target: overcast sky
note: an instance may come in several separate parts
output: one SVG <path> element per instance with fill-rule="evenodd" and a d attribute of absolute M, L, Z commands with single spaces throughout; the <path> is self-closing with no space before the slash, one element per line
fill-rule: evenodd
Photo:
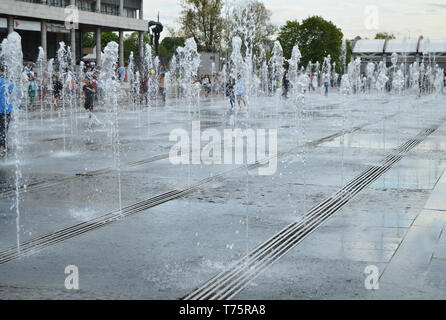
<path fill-rule="evenodd" d="M 425 1 L 417 0 L 309 0 L 263 0 L 266 6 L 272 13 L 272 22 L 278 26 L 282 25 L 288 20 L 300 20 L 313 15 L 319 15 L 326 19 L 331 21 L 341 28 L 345 37 L 349 39 L 357 36 L 373 38 L 377 32 L 389 32 L 394 34 L 398 37 L 407 37 L 416 38 L 420 35 L 434 39 L 446 39 L 446 0 L 429 0 Z M 144 0 L 144 15 L 146 19 L 155 19 L 159 10 L 160 14 L 160 21 L 166 25 L 178 28 L 177 21 L 181 11 L 180 0 Z"/>

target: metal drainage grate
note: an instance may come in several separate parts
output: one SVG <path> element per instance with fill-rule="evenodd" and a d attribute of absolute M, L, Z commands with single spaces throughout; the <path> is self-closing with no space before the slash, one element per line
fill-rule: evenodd
<path fill-rule="evenodd" d="M 270 265 L 277 261 L 314 231 L 334 214 L 346 205 L 365 188 L 371 184 L 387 171 L 396 163 L 402 159 L 406 154 L 439 128 L 440 123 L 422 132 L 399 147 L 395 149 L 378 164 L 371 166 L 345 186 L 334 194 L 310 210 L 301 221 L 293 223 L 254 249 L 231 267 L 216 276 L 183 298 L 185 300 L 221 300 L 230 299 L 246 287 Z"/>

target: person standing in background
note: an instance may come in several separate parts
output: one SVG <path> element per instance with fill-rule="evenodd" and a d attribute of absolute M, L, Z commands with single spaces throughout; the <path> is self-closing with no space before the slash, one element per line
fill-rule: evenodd
<path fill-rule="evenodd" d="M 35 79 L 33 75 L 29 74 L 28 80 L 29 78 L 28 90 L 29 102 L 29 106 L 32 107 L 34 103 L 34 100 L 36 95 L 37 87 L 35 81 Z"/>
<path fill-rule="evenodd" d="M 124 66 L 120 66 L 118 69 L 119 79 L 120 77 L 120 81 L 122 84 L 125 80 L 126 72 L 126 70 Z"/>
<path fill-rule="evenodd" d="M 5 71 L 4 67 L 0 67 L 0 158 L 6 155 L 7 149 L 7 145 L 9 124 L 11 119 L 11 114 L 13 110 L 13 105 L 8 101 L 11 101 L 9 97 L 12 95 L 14 87 L 13 83 L 6 78 L 4 73 Z"/>

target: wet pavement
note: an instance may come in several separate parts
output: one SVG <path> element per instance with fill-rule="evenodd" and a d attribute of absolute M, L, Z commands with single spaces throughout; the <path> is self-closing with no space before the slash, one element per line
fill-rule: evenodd
<path fill-rule="evenodd" d="M 20 127 L 22 134 L 20 159 L 21 181 L 31 188 L 20 195 L 20 242 L 26 241 L 100 216 L 119 209 L 119 183 L 124 207 L 169 191 L 182 189 L 202 179 L 241 167 L 222 178 L 214 180 L 189 195 L 162 204 L 0 265 L 0 298 L 111 298 L 178 299 L 204 283 L 332 194 L 371 165 L 376 164 L 393 149 L 445 117 L 444 96 L 430 97 L 360 95 L 348 97 L 332 94 L 328 99 L 317 94 L 309 94 L 303 112 L 295 107 L 292 100 L 283 101 L 275 97 L 252 98 L 248 113 L 228 114 L 228 103 L 218 98 L 207 99 L 189 107 L 184 101 L 173 101 L 150 108 L 122 104 L 119 123 L 120 143 L 120 171 L 114 168 L 115 152 L 109 120 L 113 115 L 100 106 L 95 114 L 99 122 L 89 129 L 87 114 L 81 110 L 73 109 L 73 117 L 47 111 L 42 119 L 39 110 L 23 115 Z M 234 299 L 359 299 L 446 298 L 446 237 L 444 232 L 446 205 L 446 125 L 444 124 L 392 168 L 281 259 L 263 272 L 245 289 Z M 221 132 L 224 128 L 278 128 L 278 152 L 291 152 L 279 158 L 277 172 L 271 176 L 258 176 L 258 169 L 247 170 L 239 165 L 172 165 L 166 157 L 174 143 L 168 140 L 171 131 L 179 128 L 190 130 L 191 120 L 201 121 L 201 128 L 215 128 Z M 15 195 L 7 193 L 14 184 L 16 158 L 11 155 L 2 161 L 0 175 L 3 194 L 0 200 L 0 252 L 17 244 Z M 79 268 L 80 291 L 65 290 L 66 265 L 75 265 Z M 375 265 L 380 274 L 378 291 L 365 289 L 365 267 Z M 301 145 L 353 128 L 358 130 L 305 148 Z M 96 174 L 91 171 L 108 169 Z"/>

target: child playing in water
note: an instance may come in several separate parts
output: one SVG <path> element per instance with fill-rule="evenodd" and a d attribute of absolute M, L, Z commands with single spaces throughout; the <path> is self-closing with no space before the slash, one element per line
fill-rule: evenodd
<path fill-rule="evenodd" d="M 29 80 L 28 91 L 30 107 L 32 107 L 34 103 L 34 100 L 36 95 L 37 87 L 36 85 L 34 76 L 31 74 L 30 73 L 28 78 Z"/>
<path fill-rule="evenodd" d="M 245 89 L 243 84 L 241 80 L 241 77 L 239 77 L 238 80 L 236 87 L 236 94 L 238 106 L 241 108 L 241 103 L 239 102 L 243 101 L 244 106 L 246 106 L 246 102 L 244 98 L 245 93 Z"/>
<path fill-rule="evenodd" d="M 235 101 L 234 92 L 234 79 L 232 78 L 227 82 L 226 87 L 226 96 L 230 98 L 229 99 L 231 106 L 231 110 L 233 110 Z"/>
<path fill-rule="evenodd" d="M 90 112 L 90 116 L 91 118 L 91 113 L 93 110 L 93 105 L 94 97 L 96 92 L 95 88 L 88 77 L 84 81 L 85 85 L 83 87 L 83 91 L 85 95 L 85 103 L 84 105 L 85 109 L 89 111 Z"/>

